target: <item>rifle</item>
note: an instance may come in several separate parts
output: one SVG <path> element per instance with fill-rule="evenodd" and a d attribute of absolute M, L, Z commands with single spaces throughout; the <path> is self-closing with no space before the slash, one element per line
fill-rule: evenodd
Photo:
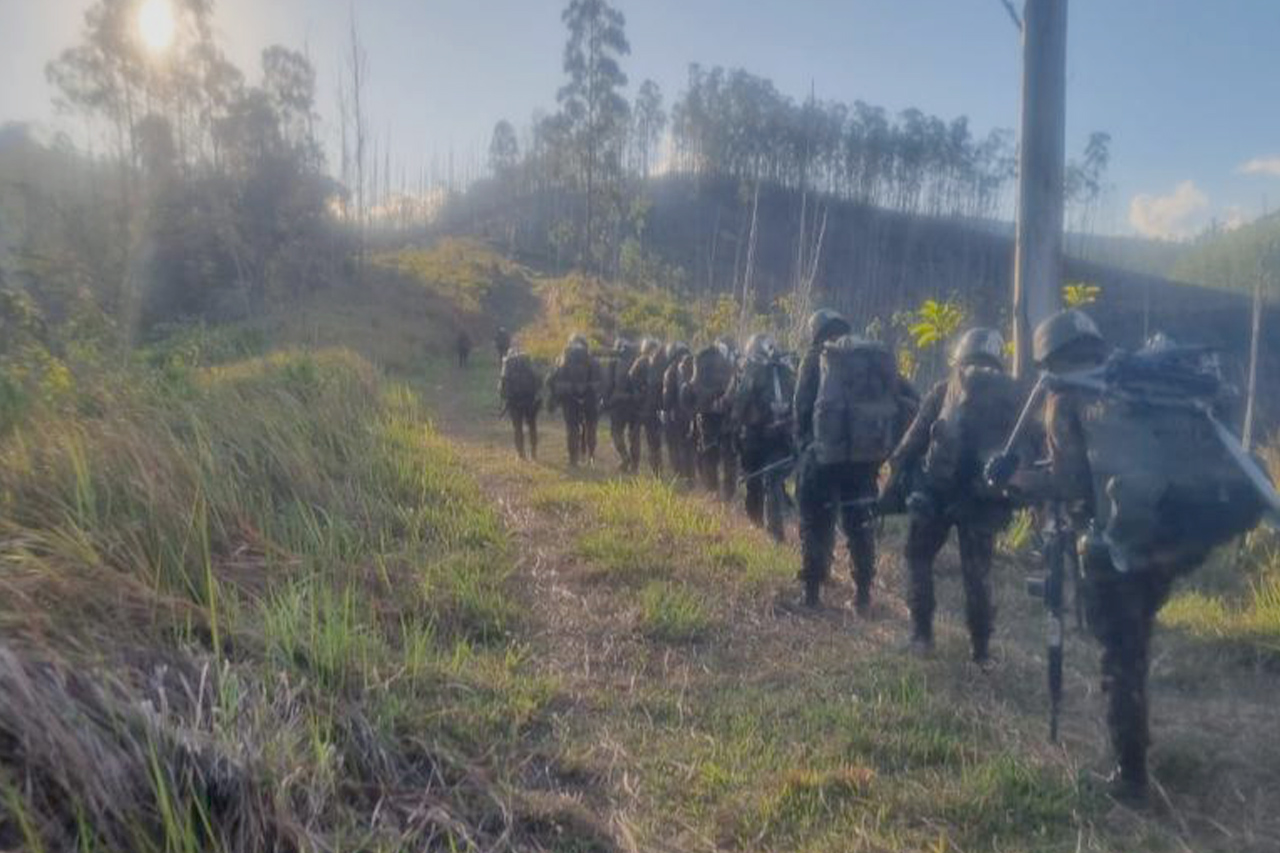
<path fill-rule="evenodd" d="M 792 455 L 782 459 L 771 463 L 753 472 L 743 474 L 739 476 L 738 480 L 739 484 L 744 484 L 758 478 L 766 476 L 776 471 L 788 471 L 798 462 L 798 456 Z"/>
<path fill-rule="evenodd" d="M 1068 565 L 1072 568 L 1075 590 L 1077 625 L 1083 622 L 1079 561 L 1075 543 L 1075 535 L 1058 502 L 1048 504 L 1048 519 L 1040 534 L 1041 551 L 1045 564 L 1043 576 L 1033 575 L 1027 578 L 1027 593 L 1044 601 L 1047 616 L 1046 628 L 1047 682 L 1050 701 L 1050 741 L 1058 742 L 1063 688 L 1065 588 Z"/>

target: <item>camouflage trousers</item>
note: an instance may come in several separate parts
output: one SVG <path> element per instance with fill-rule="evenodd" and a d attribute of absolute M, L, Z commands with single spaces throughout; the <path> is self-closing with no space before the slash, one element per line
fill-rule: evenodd
<path fill-rule="evenodd" d="M 1009 513 L 1004 507 L 976 507 L 960 515 L 942 506 L 937 511 L 926 514 L 912 512 L 905 552 L 908 571 L 908 604 L 912 615 L 914 637 L 931 642 L 933 635 L 933 618 L 936 606 L 934 586 L 934 562 L 954 527 L 957 534 L 965 601 L 965 614 L 974 658 L 981 661 L 987 657 L 995 618 L 991 579 L 991 570 L 997 533 L 1008 523 Z"/>
<path fill-rule="evenodd" d="M 508 413 L 513 429 L 513 436 L 515 447 L 520 458 L 526 458 L 526 431 L 527 429 L 529 454 L 536 460 L 538 441 L 537 419 L 541 406 L 539 401 L 531 404 L 508 404 Z"/>
<path fill-rule="evenodd" d="M 1114 755 L 1118 763 L 1122 781 L 1137 787 L 1145 787 L 1147 780 L 1147 755 L 1150 739 L 1148 721 L 1149 714 L 1147 689 L 1151 639 L 1157 613 L 1169 596 L 1174 575 L 1159 571 L 1119 573 L 1105 556 L 1094 553 L 1084 561 L 1085 580 L 1084 589 L 1088 623 L 1095 637 L 1102 645 L 1102 687 L 1107 696 L 1107 723 Z"/>
<path fill-rule="evenodd" d="M 694 428 L 697 468 L 705 488 L 727 502 L 732 500 L 737 484 L 737 455 L 732 447 L 732 437 L 728 429 L 727 420 L 722 414 L 700 414 L 695 417 Z"/>
<path fill-rule="evenodd" d="M 750 478 L 745 481 L 745 510 L 750 520 L 758 527 L 766 528 L 776 541 L 785 541 L 785 513 L 788 500 L 785 489 L 787 470 L 779 469 L 760 476 L 750 476 L 771 465 L 786 460 L 791 452 L 790 442 L 786 439 L 753 436 L 748 433 L 742 440 L 740 458 L 742 472 Z"/>
<path fill-rule="evenodd" d="M 868 604 L 875 574 L 876 552 L 873 515 L 869 507 L 857 503 L 876 496 L 879 465 L 864 463 L 819 465 L 810 449 L 802 457 L 797 474 L 797 500 L 800 516 L 799 532 L 801 540 L 802 560 L 801 578 L 807 586 L 814 589 L 827 579 L 834 551 L 837 523 L 846 537 L 859 604 Z"/>
<path fill-rule="evenodd" d="M 576 466 L 583 462 L 594 462 L 598 429 L 598 406 L 595 401 L 570 398 L 563 402 L 563 413 L 566 432 L 566 443 L 570 466 Z"/>
<path fill-rule="evenodd" d="M 632 410 L 615 409 L 610 412 L 610 438 L 619 458 L 621 469 L 625 472 L 633 472 L 639 469 L 641 454 L 641 425 Z"/>
<path fill-rule="evenodd" d="M 661 476 L 662 469 L 663 426 L 657 412 L 642 415 L 640 423 L 643 431 L 650 469 L 655 476 Z"/>
<path fill-rule="evenodd" d="M 696 474 L 696 454 L 691 433 L 691 424 L 688 419 L 669 413 L 664 427 L 668 459 L 673 471 L 688 484 L 693 484 Z"/>

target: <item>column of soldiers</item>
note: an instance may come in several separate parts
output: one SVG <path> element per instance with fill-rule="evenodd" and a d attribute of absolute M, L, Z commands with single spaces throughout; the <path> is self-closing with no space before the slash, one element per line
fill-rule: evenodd
<path fill-rule="evenodd" d="M 855 612 L 869 615 L 876 572 L 877 517 L 904 513 L 909 518 L 904 557 L 912 652 L 928 656 L 934 644 L 934 561 L 955 529 L 972 660 L 989 670 L 995 618 L 991 573 L 996 541 L 1019 506 L 1064 508 L 1080 538 L 1081 595 L 1092 631 L 1101 645 L 1108 726 L 1118 766 L 1113 791 L 1126 802 L 1142 802 L 1147 793 L 1147 675 L 1153 622 L 1175 579 L 1200 565 L 1213 546 L 1256 525 L 1267 500 L 1280 507 L 1264 480 L 1240 476 L 1248 460 L 1200 466 L 1194 478 L 1151 474 L 1159 465 L 1145 426 L 1136 429 L 1099 400 L 1100 386 L 1069 377 L 1102 375 L 1115 360 L 1093 321 L 1080 311 L 1064 311 L 1040 324 L 1034 338 L 1034 359 L 1047 377 L 1062 377 L 1028 396 L 1005 371 L 1005 341 L 995 329 L 974 328 L 962 336 L 951 354 L 950 371 L 922 399 L 899 370 L 892 350 L 855 334 L 848 318 L 824 309 L 809 318 L 809 342 L 798 369 L 767 335 L 754 335 L 742 355 L 725 339 L 695 350 L 680 342 L 618 340 L 602 365 L 580 335 L 572 337 L 544 384 L 549 407 L 564 412 L 570 466 L 593 463 L 598 415 L 606 411 L 622 472 L 636 473 L 646 452 L 650 468 L 730 501 L 743 484 L 747 517 L 782 542 L 788 509 L 798 508 L 802 605 L 818 609 L 833 559 L 838 529 L 844 534 L 855 591 Z M 542 388 L 523 355 L 514 350 L 504 361 L 502 392 L 520 454 L 525 455 L 522 425 L 528 427 L 536 454 L 536 415 Z M 1185 458 L 1222 460 L 1222 446 L 1184 448 Z M 1135 472 L 1124 467 L 1136 457 L 1147 466 Z M 1205 435 L 1205 429 L 1181 429 L 1172 435 Z M 1043 417 L 1025 417 L 1044 401 Z M 1152 382 L 1148 361 L 1137 373 Z M 1159 501 L 1149 494 L 1153 481 L 1161 489 Z M 795 475 L 794 502 L 785 484 Z"/>

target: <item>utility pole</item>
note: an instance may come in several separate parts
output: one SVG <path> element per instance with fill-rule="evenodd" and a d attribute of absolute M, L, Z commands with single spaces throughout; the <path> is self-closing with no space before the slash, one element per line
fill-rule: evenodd
<path fill-rule="evenodd" d="M 1023 76 L 1014 290 L 1014 336 L 1016 352 L 1015 374 L 1020 378 L 1030 377 L 1032 371 L 1031 344 L 1033 327 L 1056 310 L 1063 277 L 1063 240 L 1066 102 L 1066 57 L 1068 0 L 1025 0 L 1022 22 L 1023 48 Z"/>
<path fill-rule="evenodd" d="M 1256 414 L 1256 400 L 1260 336 L 1263 301 L 1263 276 L 1262 261 L 1260 261 L 1258 274 L 1254 283 L 1252 305 L 1250 351 L 1248 367 L 1246 406 L 1243 428 L 1242 443 L 1247 451 L 1252 451 L 1254 442 L 1254 426 Z"/>

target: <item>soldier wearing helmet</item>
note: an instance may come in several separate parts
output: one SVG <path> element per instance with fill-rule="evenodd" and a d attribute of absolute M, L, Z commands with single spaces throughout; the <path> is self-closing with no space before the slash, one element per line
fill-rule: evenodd
<path fill-rule="evenodd" d="M 650 468 L 655 475 L 660 475 L 662 470 L 662 423 L 661 419 L 663 383 L 666 369 L 666 349 L 661 342 L 653 338 L 646 338 L 642 343 L 640 356 L 632 365 L 629 376 L 637 398 L 637 421 L 644 435 L 649 457 Z"/>
<path fill-rule="evenodd" d="M 694 413 L 683 401 L 682 389 L 691 380 L 693 368 L 692 354 L 688 345 L 682 342 L 674 342 L 668 345 L 666 352 L 667 366 L 663 376 L 662 391 L 662 418 L 669 461 L 674 472 L 688 486 L 693 486 L 696 476 L 696 451 L 691 433 Z"/>
<path fill-rule="evenodd" d="M 891 354 L 884 347 L 853 337 L 848 319 L 830 309 L 817 310 L 809 319 L 810 346 L 801 363 L 793 405 L 794 421 L 793 439 L 797 454 L 796 492 L 799 509 L 802 558 L 801 576 L 805 606 L 816 607 L 820 601 L 820 587 L 827 579 L 835 545 L 837 523 L 846 536 L 856 589 L 855 606 L 859 613 L 869 613 L 876 558 L 875 535 L 871 513 L 862 503 L 875 501 L 877 481 L 884 459 L 832 462 L 815 428 L 815 413 L 824 385 L 823 364 L 831 349 L 838 352 L 847 349 L 864 351 L 877 367 L 863 384 L 876 394 L 877 407 L 888 400 L 894 411 L 891 424 L 880 414 L 865 423 L 874 423 L 878 435 L 875 449 L 887 457 L 895 440 L 914 414 L 920 400 L 908 381 L 898 374 Z M 870 399 L 865 393 L 842 401 L 846 417 Z M 880 426 L 891 426 L 892 434 L 885 435 Z"/>
<path fill-rule="evenodd" d="M 988 666 L 995 617 L 990 576 L 996 537 L 1012 518 L 1008 499 L 985 486 L 984 464 L 1000 450 L 1016 419 L 1021 405 L 1017 388 L 1004 369 L 1004 339 L 997 330 L 979 327 L 964 333 L 953 350 L 950 374 L 927 393 L 915 418 L 890 459 L 890 475 L 881 493 L 882 508 L 890 512 L 902 507 L 904 493 L 911 492 L 904 503 L 910 519 L 905 555 L 908 571 L 907 599 L 912 616 L 912 647 L 923 654 L 932 648 L 935 603 L 933 564 L 954 527 L 957 532 L 972 657 L 980 666 Z"/>
<path fill-rule="evenodd" d="M 1117 767 L 1112 790 L 1120 800 L 1132 803 L 1145 802 L 1148 783 L 1147 752 L 1149 742 L 1147 688 L 1150 643 L 1156 616 L 1169 594 L 1175 573 L 1167 571 L 1117 572 L 1105 548 L 1085 547 L 1082 552 L 1090 628 L 1102 645 L 1102 678 L 1108 703 L 1107 724 Z M 1064 388 L 1050 390 L 1045 402 L 1045 422 L 1053 487 L 1070 512 L 1077 530 L 1088 530 L 1097 510 L 1083 422 L 1091 413 L 1090 399 L 1080 391 Z M 1066 374 L 1097 367 L 1104 362 L 1109 350 L 1095 322 L 1081 311 L 1069 309 L 1042 322 L 1034 334 L 1034 357 L 1039 366 L 1052 374 Z"/>
<path fill-rule="evenodd" d="M 638 356 L 638 350 L 634 342 L 624 337 L 615 339 L 612 356 L 605 369 L 602 397 L 602 407 L 609 415 L 611 441 L 619 457 L 619 465 L 621 472 L 628 473 L 637 469 L 640 461 L 641 436 L 638 415 L 638 397 L 630 375 L 631 370 Z"/>
<path fill-rule="evenodd" d="M 1046 496 L 1062 503 L 1077 531 L 1090 531 L 1080 541 L 1080 557 L 1084 574 L 1083 590 L 1090 629 L 1101 644 L 1103 689 L 1107 697 L 1107 722 L 1112 748 L 1118 767 L 1112 779 L 1112 793 L 1123 802 L 1139 805 L 1145 802 L 1148 784 L 1147 752 L 1149 741 L 1147 689 L 1150 644 L 1156 616 L 1169 594 L 1174 578 L 1189 566 L 1159 566 L 1140 571 L 1120 572 L 1116 567 L 1108 549 L 1091 530 L 1098 515 L 1097 501 L 1106 497 L 1095 494 L 1086 426 L 1101 410 L 1091 392 L 1066 383 L 1050 384 L 1045 403 L 1045 429 L 1049 460 L 1049 484 L 1039 484 Z M 1064 310 L 1043 321 L 1034 332 L 1033 353 L 1037 365 L 1049 374 L 1065 375 L 1100 368 L 1109 353 L 1106 343 L 1094 320 L 1079 310 Z M 1017 458 L 1011 455 L 990 466 L 991 476 L 998 481 L 1009 479 Z"/>
<path fill-rule="evenodd" d="M 745 507 L 749 518 L 757 527 L 766 527 L 775 540 L 784 541 L 785 482 L 789 472 L 784 462 L 793 456 L 791 444 L 791 419 L 795 381 L 793 371 L 778 355 L 775 341 L 768 335 L 756 334 L 749 339 L 740 378 L 734 390 L 730 417 L 737 428 L 740 464 L 746 488 Z"/>
<path fill-rule="evenodd" d="M 554 412 L 556 408 L 562 409 L 565 423 L 568 458 L 571 467 L 575 467 L 581 462 L 594 463 L 599 413 L 599 400 L 602 378 L 599 364 L 591 353 L 587 339 L 580 334 L 573 334 L 569 339 L 555 367 L 547 378 L 548 400 L 548 412 Z"/>

